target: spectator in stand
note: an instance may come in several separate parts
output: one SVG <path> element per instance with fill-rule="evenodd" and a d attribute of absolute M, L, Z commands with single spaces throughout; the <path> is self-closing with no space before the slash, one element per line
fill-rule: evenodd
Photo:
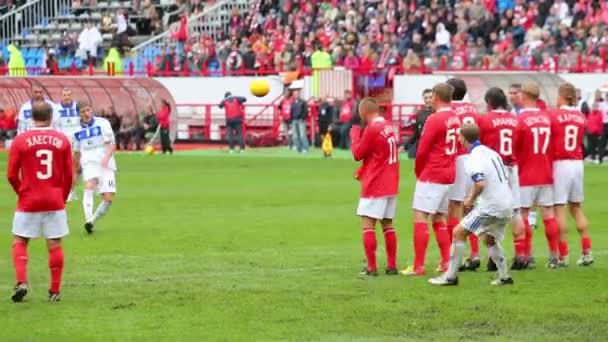
<path fill-rule="evenodd" d="M 131 43 L 129 39 L 128 15 L 127 11 L 123 9 L 119 9 L 117 13 L 116 20 L 116 33 L 114 37 L 114 45 L 118 47 L 123 52 L 125 48 L 131 47 Z"/>
<path fill-rule="evenodd" d="M 587 150 L 588 158 L 590 158 L 590 161 L 600 164 L 603 160 L 604 152 L 601 148 L 602 144 L 602 140 L 604 135 L 603 118 L 603 114 L 599 108 L 600 102 L 596 102 L 592 104 L 592 109 L 588 116 L 587 121 L 587 143 L 588 141 Z"/>
<path fill-rule="evenodd" d="M 95 25 L 91 22 L 87 21 L 83 30 L 80 34 L 78 40 L 79 44 L 79 48 L 76 55 L 88 64 L 92 65 L 96 65 L 97 61 L 97 55 L 98 49 L 100 45 L 103 41 L 102 37 L 99 31 Z"/>
<path fill-rule="evenodd" d="M 49 49 L 46 55 L 46 62 L 45 60 L 47 70 L 48 70 L 49 75 L 56 75 L 59 73 L 59 69 L 58 62 L 55 57 L 55 53 L 56 54 L 54 49 Z"/>
<path fill-rule="evenodd" d="M 179 66 L 176 71 L 176 64 L 178 67 L 177 61 L 177 57 L 176 53 L 175 48 L 171 47 L 169 47 L 167 52 L 164 57 L 163 57 L 159 66 L 159 71 L 160 69 L 161 74 L 166 73 L 169 75 L 178 70 L 179 70 Z"/>
<path fill-rule="evenodd" d="M 240 153 L 244 152 L 245 146 L 243 135 L 243 127 L 245 116 L 245 109 L 243 105 L 246 101 L 246 97 L 232 96 L 231 92 L 226 92 L 224 99 L 220 102 L 219 107 L 225 109 L 226 125 L 226 135 L 229 145 L 229 153 L 234 153 L 235 143 L 235 138 L 240 146 Z"/>
<path fill-rule="evenodd" d="M 418 144 L 424 125 L 429 116 L 434 113 L 433 100 L 433 96 L 432 89 L 424 89 L 422 94 L 424 105 L 417 111 L 416 116 L 415 122 L 413 126 L 412 136 L 406 141 L 405 145 L 408 151 L 409 158 L 415 158 Z"/>
<path fill-rule="evenodd" d="M 334 128 L 333 132 L 335 136 L 334 146 L 345 150 L 350 148 L 350 138 L 349 133 L 352 126 L 358 115 L 358 105 L 357 100 L 353 98 L 352 90 L 345 90 L 344 97 L 339 106 L 338 113 L 338 121 L 334 124 Z"/>
<path fill-rule="evenodd" d="M 112 24 L 113 21 L 110 12 L 105 12 L 105 13 L 102 19 L 102 28 L 101 32 L 105 34 L 110 33 L 112 33 L 113 29 Z"/>
<path fill-rule="evenodd" d="M 509 101 L 511 105 L 511 112 L 515 114 L 519 114 L 523 108 L 521 89 L 521 84 L 517 83 L 516 84 L 512 84 L 509 86 L 508 93 Z"/>
<path fill-rule="evenodd" d="M 173 149 L 171 144 L 170 133 L 170 128 L 171 106 L 167 100 L 163 99 L 161 103 L 161 108 L 156 115 L 157 121 L 159 122 L 160 132 L 160 136 L 162 153 L 165 154 L 168 152 L 173 155 Z"/>
<path fill-rule="evenodd" d="M 290 112 L 290 118 L 292 123 L 293 141 L 299 153 L 307 153 L 309 148 L 309 144 L 307 132 L 308 105 L 300 96 L 300 90 L 294 90 L 293 95 L 293 100 Z"/>
<path fill-rule="evenodd" d="M 142 17 L 138 20 L 137 25 L 137 30 L 139 34 L 144 35 L 149 35 L 155 33 L 158 28 L 156 24 L 159 18 L 156 9 L 151 0 L 145 0 L 143 7 L 142 13 Z"/>
<path fill-rule="evenodd" d="M 243 64 L 243 59 L 240 54 L 238 48 L 239 47 L 235 44 L 233 45 L 232 46 L 232 50 L 228 57 L 226 61 L 226 66 L 229 71 L 237 71 L 241 70 L 242 62 Z"/>
<path fill-rule="evenodd" d="M 188 29 L 188 17 L 189 13 L 184 11 L 181 15 L 178 29 L 176 38 L 177 42 L 177 50 L 181 55 L 184 51 L 184 48 L 189 36 Z"/>

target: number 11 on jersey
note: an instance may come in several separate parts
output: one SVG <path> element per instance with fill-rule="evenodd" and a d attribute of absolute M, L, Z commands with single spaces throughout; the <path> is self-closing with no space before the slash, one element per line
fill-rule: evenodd
<path fill-rule="evenodd" d="M 394 137 L 392 136 L 391 136 L 387 138 L 387 142 L 389 147 L 389 156 L 388 163 L 389 165 L 394 164 L 398 161 L 398 149 L 396 141 Z"/>

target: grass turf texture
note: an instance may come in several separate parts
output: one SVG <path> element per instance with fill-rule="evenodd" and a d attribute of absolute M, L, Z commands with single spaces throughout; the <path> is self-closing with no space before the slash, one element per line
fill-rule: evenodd
<path fill-rule="evenodd" d="M 186 152 L 172 156 L 119 155 L 118 194 L 112 210 L 98 225 L 99 231 L 89 238 L 82 233 L 83 216 L 80 201 L 69 205 L 71 233 L 65 243 L 66 262 L 62 302 L 53 305 L 45 301 L 48 281 L 47 256 L 43 241 L 33 241 L 30 248 L 29 278 L 32 289 L 24 304 L 9 303 L 14 279 L 10 254 L 10 231 L 15 198 L 6 182 L 0 182 L 0 224 L 4 231 L 0 236 L 0 294 L 1 340 L 95 340 L 100 341 L 151 340 L 313 340 L 343 341 L 362 340 L 414 340 L 553 341 L 557 340 L 598 341 L 608 337 L 608 233 L 603 224 L 608 219 L 606 169 L 598 166 L 586 167 L 587 212 L 590 219 L 596 262 L 591 268 L 573 266 L 581 251 L 577 232 L 571 231 L 571 265 L 568 269 L 548 270 L 542 267 L 532 271 L 514 273 L 515 287 L 495 288 L 488 285 L 492 275 L 485 272 L 461 274 L 461 285 L 455 288 L 432 288 L 425 280 L 383 275 L 372 280 L 358 277 L 363 258 L 358 220 L 354 215 L 360 185 L 351 178 L 357 165 L 341 152 L 332 160 L 323 160 L 317 151 L 302 157 L 277 148 L 232 155 L 215 151 Z M 411 220 L 410 206 L 413 188 L 412 161 L 403 161 L 399 210 L 396 222 L 399 241 L 399 263 L 402 268 L 412 257 Z M 534 245 L 539 263 L 545 262 L 546 244 L 542 228 L 536 231 Z M 431 236 L 427 269 L 431 272 L 438 258 L 438 250 Z M 384 265 L 383 239 L 379 233 L 379 267 Z M 510 235 L 505 243 L 510 258 L 513 254 Z M 1 154 L 0 167 L 6 169 L 6 155 Z"/>

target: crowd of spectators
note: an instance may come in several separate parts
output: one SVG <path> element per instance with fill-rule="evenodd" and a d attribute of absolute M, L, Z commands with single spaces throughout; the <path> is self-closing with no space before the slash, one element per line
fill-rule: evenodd
<path fill-rule="evenodd" d="M 313 66 L 312 55 L 318 48 L 330 54 L 332 64 L 354 69 L 395 68 L 406 71 L 415 71 L 425 68 L 480 68 L 502 69 L 506 68 L 525 69 L 537 67 L 543 70 L 555 70 L 556 62 L 560 69 L 576 71 L 595 71 L 602 67 L 605 56 L 603 49 L 608 46 L 608 3 L 596 0 L 485 0 L 463 1 L 418 0 L 408 1 L 381 0 L 377 1 L 337 0 L 327 2 L 287 0 L 261 0 L 252 15 L 242 15 L 236 10 L 232 13 L 229 28 L 216 42 L 205 35 L 188 37 L 184 50 L 165 57 L 172 63 L 157 66 L 163 70 L 178 71 L 187 68 L 195 72 L 209 65 L 224 65 L 227 70 L 287 69 L 300 59 L 305 67 Z"/>

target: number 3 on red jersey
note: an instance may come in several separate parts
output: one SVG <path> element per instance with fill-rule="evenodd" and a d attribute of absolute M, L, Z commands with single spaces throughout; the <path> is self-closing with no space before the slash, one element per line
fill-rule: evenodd
<path fill-rule="evenodd" d="M 445 142 L 446 142 L 445 154 L 448 155 L 452 155 L 456 153 L 456 149 L 457 135 L 458 130 L 457 128 L 447 129 Z"/>

